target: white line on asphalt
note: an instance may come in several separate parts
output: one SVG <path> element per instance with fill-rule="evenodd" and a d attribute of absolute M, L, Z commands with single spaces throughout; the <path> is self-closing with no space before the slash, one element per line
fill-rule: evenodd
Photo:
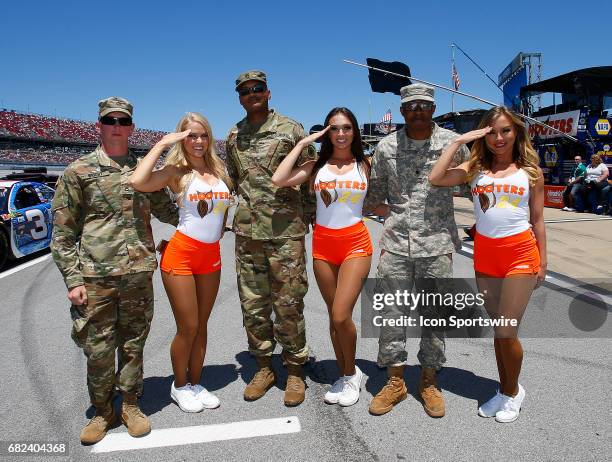
<path fill-rule="evenodd" d="M 41 262 L 50 258 L 51 258 L 51 255 L 44 255 L 28 262 L 11 269 L 4 272 L 0 273 L 0 279 L 7 277 L 22 270 Z"/>
<path fill-rule="evenodd" d="M 98 453 L 183 445 L 265 436 L 294 433 L 301 432 L 301 425 L 297 416 L 237 422 L 223 424 L 207 425 L 153 430 L 149 435 L 139 438 L 130 437 L 127 432 L 109 434 L 100 442 L 93 446 L 91 452 Z"/>
<path fill-rule="evenodd" d="M 601 217 L 583 218 L 579 218 L 557 219 L 545 220 L 544 223 L 546 224 L 550 224 L 570 222 L 598 221 L 608 221 L 612 220 L 612 217 L 602 216 Z M 473 226 L 467 225 L 460 226 L 465 229 L 469 229 Z"/>
<path fill-rule="evenodd" d="M 597 218 L 577 218 L 549 220 L 545 220 L 545 224 L 557 223 L 572 222 L 594 221 L 607 221 L 612 220 L 612 217 L 599 217 Z"/>
<path fill-rule="evenodd" d="M 463 251 L 470 254 L 471 255 L 473 255 L 473 249 L 470 247 L 462 246 L 461 249 Z"/>

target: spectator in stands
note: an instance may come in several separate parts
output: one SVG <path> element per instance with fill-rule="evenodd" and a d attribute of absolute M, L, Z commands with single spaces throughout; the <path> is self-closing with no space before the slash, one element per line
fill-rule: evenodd
<path fill-rule="evenodd" d="M 585 202 L 581 204 L 576 203 L 576 212 L 583 212 L 585 208 L 590 207 L 590 211 L 594 213 L 601 213 L 603 209 L 602 191 L 607 184 L 607 180 L 609 173 L 607 166 L 603 163 L 600 155 L 596 154 L 591 156 L 591 163 L 587 166 L 584 181 L 577 195 L 578 198 Z"/>
<path fill-rule="evenodd" d="M 563 193 L 563 200 L 564 204 L 563 211 L 574 211 L 573 205 L 576 195 L 580 189 L 580 186 L 584 180 L 586 170 L 586 166 L 582 162 L 582 157 L 579 155 L 574 156 L 574 161 L 576 165 L 571 178 L 569 178 L 568 183 Z"/>

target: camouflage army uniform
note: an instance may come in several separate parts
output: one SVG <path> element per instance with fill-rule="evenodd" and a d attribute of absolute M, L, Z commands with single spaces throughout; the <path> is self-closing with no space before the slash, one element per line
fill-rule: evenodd
<path fill-rule="evenodd" d="M 150 221 L 151 212 L 162 221 L 176 225 L 178 221 L 177 209 L 164 192 L 142 193 L 133 190 L 129 183 L 129 179 L 137 163 L 136 157 L 130 153 L 121 167 L 99 147 L 95 151 L 70 164 L 59 181 L 53 202 L 54 224 L 51 247 L 54 259 L 63 276 L 68 290 L 83 284 L 87 290 L 88 301 L 86 305 L 70 307 L 73 320 L 72 338 L 87 356 L 87 379 L 91 402 L 97 407 L 104 405 L 112 395 L 115 383 L 122 392 L 141 394 L 143 385 L 143 350 L 153 315 L 152 273 L 157 265 Z M 118 370 L 115 378 L 115 351 L 118 347 Z"/>
<path fill-rule="evenodd" d="M 278 188 L 271 182 L 271 177 L 282 160 L 304 136 L 303 128 L 296 122 L 271 110 L 267 119 L 259 128 L 250 127 L 246 117 L 230 130 L 226 146 L 228 171 L 236 186 L 236 192 L 240 196 L 234 218 L 233 229 L 236 235 L 236 266 L 239 293 L 250 352 L 255 356 L 271 356 L 278 341 L 283 348 L 283 361 L 288 364 L 302 364 L 308 359 L 303 312 L 303 298 L 308 288 L 305 264 L 304 236 L 307 232 L 309 218 L 314 212 L 314 200 L 306 184 L 299 187 Z M 316 153 L 312 145 L 302 151 L 297 165 L 315 157 Z M 275 314 L 274 322 L 270 319 L 273 309 Z"/>
<path fill-rule="evenodd" d="M 409 139 L 404 129 L 386 136 L 378 145 L 373 159 L 369 190 L 364 208 L 369 209 L 386 201 L 390 208 L 390 214 L 384 224 L 380 245 L 382 252 L 376 275 L 380 285 L 392 287 L 394 280 L 404 280 L 410 286 L 417 284 L 416 290 L 420 290 L 418 279 L 426 278 L 452 278 L 452 252 L 461 248 L 454 217 L 451 188 L 432 186 L 427 178 L 442 152 L 458 135 L 451 131 L 441 128 L 434 123 L 431 138 L 424 142 Z M 406 334 L 404 327 L 381 327 L 378 362 L 382 366 L 402 366 L 408 358 L 405 350 Z M 439 369 L 445 361 L 443 332 L 422 328 L 418 359 L 423 367 Z M 402 307 L 390 305 L 384 308 L 382 315 L 398 319 L 403 313 Z M 469 152 L 463 145 L 453 159 L 453 165 L 458 165 L 469 157 Z"/>

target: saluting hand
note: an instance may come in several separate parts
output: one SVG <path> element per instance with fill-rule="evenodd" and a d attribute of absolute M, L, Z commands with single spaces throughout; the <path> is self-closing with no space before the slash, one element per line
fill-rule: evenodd
<path fill-rule="evenodd" d="M 156 144 L 165 149 L 170 147 L 178 142 L 179 142 L 186 138 L 190 133 L 192 129 L 188 129 L 182 132 L 170 133 L 162 137 L 162 139 Z"/>
<path fill-rule="evenodd" d="M 331 126 L 329 125 L 322 130 L 309 135 L 301 140 L 301 143 L 306 144 L 310 144 L 314 142 L 320 138 L 329 130 Z"/>
<path fill-rule="evenodd" d="M 455 141 L 456 143 L 466 144 L 470 142 L 483 137 L 490 133 L 493 128 L 489 126 L 484 128 L 470 131 L 459 136 Z"/>

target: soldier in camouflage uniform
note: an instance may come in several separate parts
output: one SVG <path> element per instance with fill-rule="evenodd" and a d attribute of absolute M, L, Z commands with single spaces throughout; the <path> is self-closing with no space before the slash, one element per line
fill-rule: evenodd
<path fill-rule="evenodd" d="M 289 370 L 284 399 L 286 405 L 297 405 L 303 401 L 305 388 L 302 366 L 308 359 L 303 312 L 303 300 L 308 288 L 305 264 L 305 251 L 304 236 L 308 230 L 308 222 L 314 211 L 314 199 L 308 190 L 308 186 L 280 188 L 272 184 L 271 177 L 282 160 L 304 136 L 303 127 L 296 122 L 267 108 L 270 95 L 265 74 L 259 70 L 241 73 L 236 82 L 236 90 L 247 115 L 229 133 L 226 146 L 228 171 L 240 196 L 234 218 L 233 229 L 236 235 L 236 264 L 239 293 L 250 352 L 257 359 L 258 371 L 245 389 L 244 396 L 246 400 L 259 399 L 277 381 L 270 362 L 277 341 L 283 347 L 282 357 Z M 316 152 L 311 144 L 302 152 L 298 164 L 315 158 Z M 271 319 L 274 310 L 275 319 Z"/>
<path fill-rule="evenodd" d="M 137 164 L 137 158 L 128 149 L 128 138 L 134 130 L 131 104 L 122 98 L 112 97 L 99 102 L 99 120 L 96 125 L 102 142 L 96 150 L 70 164 L 59 181 L 53 202 L 54 226 L 51 246 L 53 257 L 67 284 L 73 322 L 72 338 L 87 356 L 87 382 L 91 402 L 97 413 L 81 432 L 81 441 L 87 445 L 101 440 L 116 419 L 111 400 L 116 385 L 123 394 L 121 418 L 132 436 L 141 436 L 151 431 L 148 419 L 140 410 L 137 401 L 143 387 L 143 350 L 153 315 L 153 297 L 152 274 L 157 265 L 150 221 L 151 212 L 162 221 L 176 225 L 178 221 L 177 209 L 164 191 L 148 194 L 135 192 L 129 184 L 129 179 Z M 118 348 L 118 369 L 115 373 L 115 352 Z"/>
<path fill-rule="evenodd" d="M 364 208 L 372 209 L 386 201 L 390 212 L 385 221 L 381 241 L 381 255 L 376 276 L 385 292 L 392 291 L 394 280 L 420 290 L 424 278 L 452 278 L 452 252 L 461 248 L 453 213 L 452 189 L 433 186 L 428 181 L 429 173 L 443 151 L 458 135 L 435 124 L 431 119 L 435 109 L 433 88 L 420 84 L 412 84 L 401 88 L 401 111 L 406 123 L 405 130 L 400 130 L 385 137 L 378 145 L 373 159 L 369 193 Z M 388 369 L 389 381 L 370 404 L 370 413 L 377 415 L 387 413 L 408 395 L 403 378 L 404 366 L 407 360 L 405 328 L 385 326 L 380 329 L 378 364 Z M 443 398 L 436 381 L 436 372 L 445 363 L 445 344 L 443 331 L 422 328 L 418 358 L 422 367 L 420 391 L 425 411 L 432 417 L 442 417 L 445 411 Z M 390 319 L 410 314 L 404 312 L 405 306 L 390 305 L 384 308 L 383 315 Z M 468 158 L 469 152 L 463 145 L 454 158 L 456 166 Z M 439 280 L 437 286 L 445 284 Z"/>

